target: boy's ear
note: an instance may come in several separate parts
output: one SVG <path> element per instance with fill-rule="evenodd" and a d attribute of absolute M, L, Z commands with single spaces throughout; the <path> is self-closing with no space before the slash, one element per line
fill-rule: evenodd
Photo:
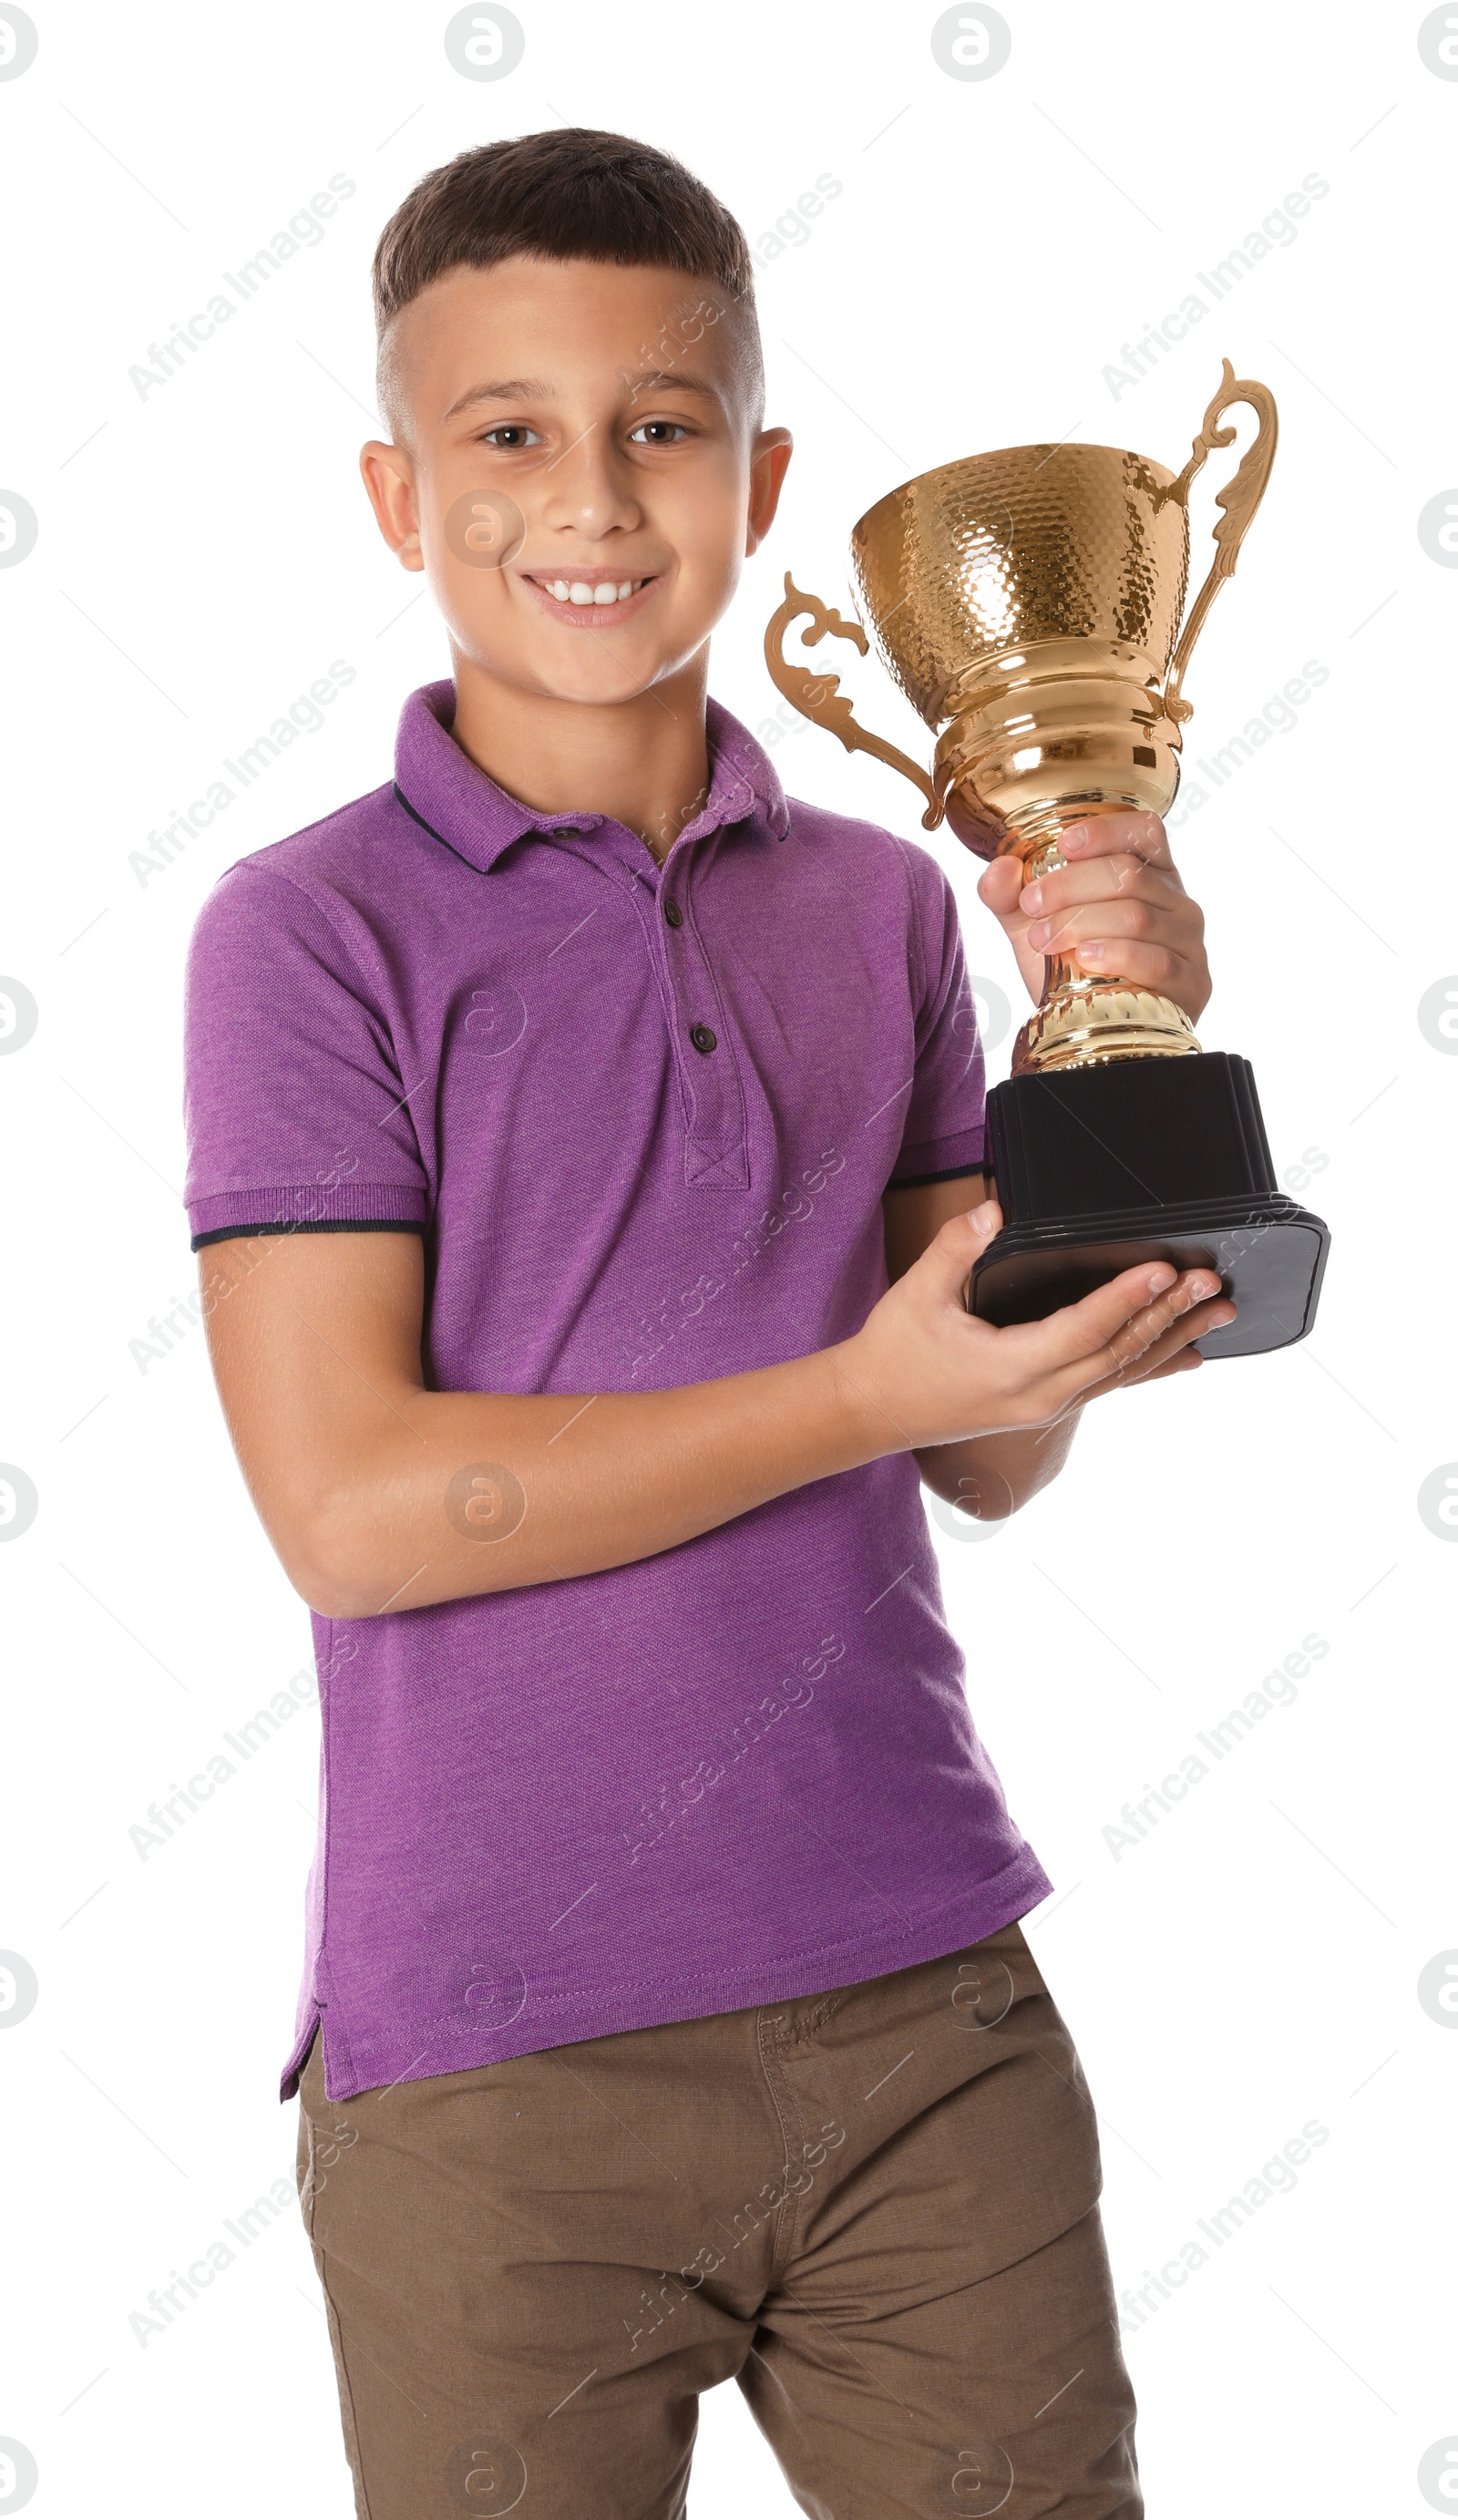
<path fill-rule="evenodd" d="M 381 534 L 404 567 L 416 571 L 424 569 L 412 463 L 404 449 L 378 440 L 367 442 L 359 457 L 362 474 Z"/>
<path fill-rule="evenodd" d="M 759 431 L 752 453 L 745 551 L 747 557 L 756 552 L 773 522 L 776 511 L 784 476 L 794 447 L 790 430 L 776 428 Z"/>

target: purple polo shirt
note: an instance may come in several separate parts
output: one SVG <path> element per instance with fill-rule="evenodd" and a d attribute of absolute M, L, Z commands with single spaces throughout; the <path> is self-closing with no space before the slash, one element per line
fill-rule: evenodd
<path fill-rule="evenodd" d="M 977 1168 L 983 1148 L 984 1068 L 950 887 L 928 853 L 876 827 L 786 799 L 766 754 L 724 709 L 708 703 L 711 794 L 659 868 L 639 836 L 602 814 L 540 814 L 504 793 L 452 740 L 452 685 L 414 694 L 400 719 L 396 782 L 232 868 L 198 917 L 187 971 L 187 1203 L 195 1246 L 260 1229 L 415 1231 L 426 1244 L 425 1381 L 431 1389 L 582 1394 L 677 1386 L 795 1358 L 854 1332 L 886 1285 L 880 1197 L 889 1184 Z M 915 1462 L 903 1454 L 809 1485 L 641 1563 L 560 1582 L 347 1621 L 312 1616 L 323 1711 L 321 1831 L 307 1895 L 307 1958 L 285 2098 L 320 2021 L 331 2098 L 614 2031 L 811 1994 L 944 1955 L 1027 1912 L 1052 1886 L 1016 1827 L 967 1709 L 962 1657 L 947 1626 Z"/>

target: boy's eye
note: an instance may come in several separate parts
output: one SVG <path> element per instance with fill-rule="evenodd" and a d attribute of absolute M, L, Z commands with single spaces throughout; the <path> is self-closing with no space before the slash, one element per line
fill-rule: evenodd
<path fill-rule="evenodd" d="M 483 442 L 500 446 L 508 451 L 523 447 L 530 442 L 541 442 L 536 432 L 524 424 L 499 424 L 481 433 Z"/>
<path fill-rule="evenodd" d="M 655 445 L 671 444 L 689 433 L 685 425 L 671 421 L 658 420 L 641 423 L 630 432 L 630 441 Z"/>

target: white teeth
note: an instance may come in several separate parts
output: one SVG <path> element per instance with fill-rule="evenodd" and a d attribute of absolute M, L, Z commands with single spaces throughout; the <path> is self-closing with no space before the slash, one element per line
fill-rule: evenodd
<path fill-rule="evenodd" d="M 631 579 L 615 582 L 606 580 L 591 583 L 585 580 L 568 581 L 564 577 L 549 581 L 540 581 L 551 595 L 559 602 L 569 602 L 578 607 L 604 606 L 630 599 L 647 581 Z"/>

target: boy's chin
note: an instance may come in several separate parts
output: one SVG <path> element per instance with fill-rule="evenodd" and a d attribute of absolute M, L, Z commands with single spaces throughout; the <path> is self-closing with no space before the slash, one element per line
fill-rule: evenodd
<path fill-rule="evenodd" d="M 534 645 L 530 654 L 517 648 L 506 654 L 458 645 L 458 662 L 468 670 L 474 668 L 484 682 L 501 685 L 519 695 L 580 705 L 622 705 L 640 698 L 671 674 L 682 660 L 643 652 L 617 657 L 605 652 L 598 642 L 581 642 L 593 652 L 580 657 L 560 654 L 560 641 L 546 648 Z"/>

